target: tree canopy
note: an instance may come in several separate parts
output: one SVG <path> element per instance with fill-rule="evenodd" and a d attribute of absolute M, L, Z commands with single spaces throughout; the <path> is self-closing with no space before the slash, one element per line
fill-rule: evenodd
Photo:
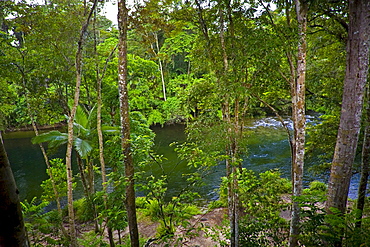
<path fill-rule="evenodd" d="M 337 1 L 291 0 L 255 1 L 206 0 L 180 1 L 147 0 L 131 3 L 121 0 L 117 3 L 119 26 L 114 25 L 102 13 L 105 1 L 47 0 L 41 2 L 0 0 L 0 131 L 59 124 L 67 128 L 39 134 L 33 139 L 35 143 L 48 142 L 49 153 L 55 147 L 67 144 L 66 170 L 70 172 L 72 150 L 76 151 L 82 182 L 90 179 L 90 193 L 86 199 L 95 220 L 96 234 L 106 227 L 120 234 L 128 221 L 131 231 L 131 246 L 139 246 L 135 208 L 156 204 L 163 224 L 158 238 L 163 240 L 175 234 L 174 226 L 185 221 L 185 217 L 174 218 L 168 211 L 185 210 L 185 204 L 196 197 L 190 188 L 185 196 L 165 200 L 167 177 L 155 178 L 145 173 L 152 163 L 162 165 L 162 159 L 153 152 L 153 133 L 150 126 L 179 123 L 186 125 L 187 143 L 176 148 L 181 158 L 197 171 L 189 176 L 189 188 L 200 182 L 202 174 L 217 164 L 225 164 L 225 177 L 221 185 L 220 200 L 228 209 L 229 232 L 224 234 L 232 247 L 252 242 L 249 237 L 261 236 L 262 228 L 257 231 L 263 216 L 273 210 L 268 219 L 279 224 L 278 229 L 287 232 L 287 222 L 281 221 L 276 212 L 286 205 L 274 197 L 275 208 L 260 198 L 259 202 L 246 198 L 244 192 L 265 190 L 266 177 L 271 177 L 282 188 L 275 193 L 286 193 L 275 173 L 268 173 L 257 177 L 242 168 L 242 161 L 247 151 L 247 135 L 244 127 L 246 119 L 274 115 L 281 121 L 283 116 L 292 118 L 294 129 L 289 129 L 283 121 L 291 147 L 292 184 L 290 237 L 271 234 L 259 243 L 282 240 L 283 245 L 295 246 L 309 242 L 303 224 L 313 224 L 320 229 L 316 236 L 325 244 L 352 240 L 337 223 L 345 221 L 344 217 L 352 165 L 366 154 L 368 140 L 364 137 L 363 144 L 359 137 L 368 136 L 368 124 L 360 112 L 370 104 L 366 96 L 369 38 L 368 23 L 359 19 L 370 6 L 365 0 Z M 304 162 L 314 157 L 315 165 L 309 169 L 321 172 L 332 170 L 328 195 L 327 218 L 319 216 L 314 222 L 299 215 L 307 213 L 301 206 L 309 204 L 323 194 L 316 191 L 308 195 L 303 188 Z M 262 203 L 266 208 L 253 222 L 256 231 L 249 235 L 251 218 L 245 217 L 245 212 L 254 212 L 250 203 Z M 143 183 L 143 188 L 150 190 L 147 202 L 135 206 L 135 183 Z M 103 191 L 95 191 L 94 178 L 100 168 L 103 179 Z M 353 88 L 355 77 L 350 72 L 361 66 L 359 87 Z M 72 233 L 62 241 L 70 241 L 76 247 L 78 239 Z M 341 166 L 345 167 L 345 180 L 335 174 Z M 338 238 L 332 237 L 326 225 L 341 233 Z M 306 122 L 306 115 L 313 115 L 317 120 L 313 125 Z M 72 174 L 68 174 L 68 190 L 72 193 Z M 73 213 L 72 194 L 69 194 L 69 214 Z M 363 50 L 356 51 L 357 38 L 362 45 Z M 110 246 L 114 245 L 113 235 L 110 231 Z M 349 143 L 352 148 L 344 152 L 344 146 Z M 128 214 L 122 218 L 123 205 Z M 341 202 L 335 200 L 344 191 Z M 351 96 L 356 88 L 361 90 Z M 343 156 L 352 158 L 344 161 Z M 362 33 L 359 39 L 356 32 Z M 110 172 L 106 175 L 106 166 Z"/>

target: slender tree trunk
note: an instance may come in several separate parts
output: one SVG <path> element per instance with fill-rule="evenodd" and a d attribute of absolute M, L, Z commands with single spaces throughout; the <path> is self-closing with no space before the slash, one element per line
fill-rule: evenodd
<path fill-rule="evenodd" d="M 231 119 L 230 113 L 229 96 L 224 97 L 225 101 L 222 107 L 223 115 L 223 121 L 228 122 L 227 131 L 229 142 L 226 148 L 226 152 L 230 158 L 226 162 L 226 174 L 228 179 L 230 179 L 228 183 L 228 213 L 230 225 L 230 247 L 239 247 L 239 199 L 237 189 L 238 189 L 237 170 L 236 164 L 237 146 L 236 135 L 238 123 L 237 122 L 237 115 L 238 117 L 237 108 L 235 111 L 236 115 L 233 123 Z M 220 24 L 220 43 L 222 52 L 223 64 L 223 70 L 222 74 L 224 79 L 227 80 L 229 65 L 229 59 L 226 48 L 224 32 L 224 14 L 223 9 L 219 8 Z"/>
<path fill-rule="evenodd" d="M 230 114 L 230 100 L 228 96 L 224 96 L 225 101 L 222 107 L 223 113 L 223 120 L 228 123 L 227 131 L 229 142 L 226 149 L 226 152 L 230 158 L 226 162 L 226 172 L 229 179 L 228 190 L 228 210 L 230 225 L 230 234 L 231 232 L 230 246 L 234 247 L 238 247 L 240 242 L 239 233 L 240 212 L 241 212 L 238 190 L 238 170 L 241 170 L 241 164 L 238 160 L 238 139 L 241 138 L 241 133 L 240 129 L 242 129 L 239 122 L 239 100 L 237 95 L 234 104 L 234 111 L 233 118 Z M 227 82 L 229 75 L 229 69 L 233 67 L 232 64 L 235 58 L 234 49 L 234 27 L 233 23 L 231 3 L 230 1 L 225 1 L 226 15 L 228 22 L 228 32 L 230 33 L 231 43 L 231 51 L 229 55 L 228 53 L 226 45 L 224 25 L 225 25 L 224 14 L 224 8 L 219 8 L 220 26 L 220 44 L 222 52 L 223 67 L 222 78 Z"/>
<path fill-rule="evenodd" d="M 104 155 L 104 148 L 102 131 L 101 122 L 101 110 L 102 106 L 101 91 L 101 81 L 102 80 L 98 79 L 98 97 L 97 118 L 97 127 L 99 146 L 99 158 L 101 166 L 102 185 L 104 193 L 105 193 L 103 198 L 104 200 L 104 206 L 106 210 L 108 209 L 107 186 L 106 169 Z M 112 228 L 108 226 L 107 228 L 110 246 L 113 247 L 115 246 L 113 235 Z M 107 224 L 109 223 L 109 219 L 107 216 L 106 220 Z"/>
<path fill-rule="evenodd" d="M 361 118 L 365 88 L 367 80 L 369 60 L 368 62 L 369 50 L 370 26 L 370 20 L 369 16 L 370 10 L 370 2 L 367 0 L 349 0 L 349 28 L 347 46 L 347 59 L 346 72 L 344 84 L 341 115 L 335 150 L 331 168 L 331 172 L 328 187 L 326 210 L 330 213 L 330 208 L 338 208 L 344 215 L 346 208 L 350 181 L 352 174 L 352 167 L 355 157 L 361 123 Z"/>
<path fill-rule="evenodd" d="M 71 247 L 77 247 L 77 239 L 75 225 L 75 220 L 73 206 L 73 182 L 72 177 L 73 179 L 72 168 L 72 158 L 73 136 L 73 123 L 75 115 L 79 97 L 80 78 L 80 74 L 78 72 L 76 80 L 77 81 L 75 91 L 75 96 L 74 105 L 71 110 L 68 123 L 68 138 L 66 155 L 67 189 L 68 207 L 69 227 L 69 231 L 71 243 Z"/>
<path fill-rule="evenodd" d="M 241 133 L 239 129 L 239 103 L 237 99 L 235 105 L 234 117 L 233 122 L 230 115 L 230 106 L 228 102 L 229 100 L 227 96 L 222 107 L 223 119 L 228 125 L 227 130 L 228 139 L 228 143 L 226 147 L 226 152 L 229 158 L 226 161 L 226 175 L 229 180 L 228 183 L 228 213 L 230 225 L 230 236 L 231 234 L 230 243 L 231 247 L 239 247 L 239 231 L 240 211 L 241 213 L 240 204 L 238 190 L 238 170 L 241 171 L 241 164 L 238 160 L 238 138 L 240 138 Z"/>
<path fill-rule="evenodd" d="M 225 150 L 228 157 L 226 161 L 226 176 L 228 179 L 228 183 L 227 187 L 228 191 L 227 195 L 228 203 L 228 213 L 230 229 L 230 246 L 235 247 L 239 246 L 239 221 L 238 206 L 237 208 L 238 203 L 237 190 L 238 186 L 237 185 L 237 175 L 234 162 L 235 160 L 233 146 L 235 146 L 235 143 L 233 143 L 232 130 L 230 115 L 229 109 L 228 98 L 226 97 L 225 101 L 222 108 L 223 117 L 223 121 L 228 123 L 227 133 L 229 142 L 226 147 Z"/>
<path fill-rule="evenodd" d="M 73 184 L 72 177 L 73 179 L 72 168 L 72 152 L 74 132 L 73 127 L 74 120 L 76 113 L 79 100 L 81 80 L 82 76 L 82 52 L 84 41 L 89 23 L 93 12 L 97 4 L 97 0 L 95 0 L 85 24 L 83 26 L 80 33 L 80 37 L 78 43 L 78 48 L 76 54 L 75 66 L 76 68 L 76 82 L 74 98 L 73 105 L 70 114 L 68 122 L 68 136 L 66 156 L 66 162 L 67 184 L 67 190 L 68 206 L 69 226 L 71 242 L 72 247 L 78 246 L 77 242 L 77 238 L 75 225 L 73 205 Z"/>
<path fill-rule="evenodd" d="M 60 202 L 59 192 L 57 190 L 53 174 L 51 173 L 53 172 L 49 172 L 49 174 L 48 174 L 52 183 L 52 186 L 55 198 L 56 198 L 57 209 L 60 215 L 61 218 L 62 216 L 62 210 Z M 47 167 L 50 171 L 51 167 L 45 148 L 41 145 L 43 144 L 39 143 L 39 146 L 42 152 L 42 153 Z M 32 119 L 32 126 L 34 130 L 35 135 L 38 136 L 39 134 L 37 127 L 34 121 Z M 63 226 L 62 225 L 62 230 L 65 230 Z"/>
<path fill-rule="evenodd" d="M 162 88 L 164 100 L 165 101 L 167 100 L 166 93 L 166 89 L 164 75 L 163 65 L 162 61 L 160 57 L 158 57 L 159 65 L 161 77 L 162 84 Z M 159 50 L 159 46 L 158 35 L 155 31 L 154 35 L 155 35 L 156 42 L 157 54 L 156 52 L 157 56 L 158 56 Z"/>
<path fill-rule="evenodd" d="M 300 38 L 298 46 L 297 76 L 294 82 L 291 86 L 292 98 L 292 114 L 294 130 L 292 161 L 292 181 L 293 189 L 292 208 L 290 228 L 289 247 L 298 246 L 299 225 L 300 217 L 300 209 L 299 204 L 294 198 L 302 194 L 303 186 L 303 173 L 304 161 L 305 139 L 305 85 L 306 63 L 306 45 L 307 14 L 308 8 L 306 0 L 296 0 L 296 9 L 299 28 L 299 34 Z"/>
<path fill-rule="evenodd" d="M 0 202 L 0 245 L 5 247 L 10 246 L 14 246 L 27 247 L 29 246 L 27 238 L 27 234 L 25 229 L 24 224 L 19 197 L 19 192 L 17 188 L 9 162 L 4 146 L 1 131 L 0 132 Z"/>
<path fill-rule="evenodd" d="M 103 102 L 102 104 L 102 81 L 104 77 L 107 67 L 108 63 L 111 59 L 117 47 L 116 45 L 107 59 L 101 75 L 100 76 L 100 71 L 98 61 L 98 55 L 96 50 L 97 44 L 97 37 L 94 31 L 95 48 L 96 59 L 96 68 L 97 90 L 97 129 L 99 148 L 99 157 L 101 168 L 102 186 L 104 193 L 103 199 L 104 201 L 104 206 L 107 211 L 108 209 L 108 197 L 106 169 L 105 161 L 104 156 L 104 143 L 102 129 L 102 122 L 101 115 Z M 114 247 L 115 245 L 112 228 L 109 225 L 109 217 L 106 218 L 107 229 L 110 247 Z M 94 25 L 96 20 L 94 19 Z"/>
<path fill-rule="evenodd" d="M 89 196 L 88 189 L 87 175 L 85 174 L 84 163 L 83 159 L 82 159 L 78 153 L 76 155 L 77 164 L 79 171 L 84 194 L 86 198 Z"/>
<path fill-rule="evenodd" d="M 365 204 L 367 186 L 370 169 L 370 101 L 369 97 L 370 95 L 369 90 L 370 88 L 368 86 L 367 93 L 367 99 L 366 114 L 364 118 L 365 128 L 364 135 L 364 139 L 362 149 L 362 156 L 361 177 L 358 192 L 357 208 L 359 212 L 357 216 L 356 228 L 361 228 L 362 222 L 362 217 Z"/>
<path fill-rule="evenodd" d="M 86 175 L 87 187 L 87 193 L 86 200 L 88 207 L 91 207 L 94 219 L 95 231 L 95 232 L 99 232 L 98 214 L 96 209 L 96 205 L 94 201 L 93 196 L 95 192 L 95 182 L 94 165 L 92 160 L 91 160 L 87 157 L 85 159 L 87 171 Z"/>
<path fill-rule="evenodd" d="M 131 150 L 130 139 L 130 123 L 129 114 L 128 91 L 127 64 L 127 35 L 128 15 L 128 11 L 125 0 L 118 0 L 118 16 L 119 38 L 119 45 L 118 49 L 119 57 L 118 78 L 120 109 L 122 144 L 122 150 L 124 159 L 126 182 L 127 182 L 125 204 L 127 212 L 129 229 L 131 242 L 131 247 L 139 247 L 139 239 L 136 212 L 134 181 L 134 167 Z"/>
<path fill-rule="evenodd" d="M 50 164 L 49 159 L 45 150 L 42 144 L 40 143 L 39 142 L 39 146 L 44 158 L 46 166 L 49 171 L 48 175 L 49 175 L 52 185 L 52 187 L 54 194 L 57 206 L 57 209 L 60 217 L 62 218 L 62 210 L 60 202 L 59 192 L 57 190 L 54 178 L 52 173 Z M 26 80 L 24 70 L 21 70 L 22 80 L 23 89 L 25 93 L 25 98 L 28 110 L 28 113 L 30 117 L 32 127 L 36 136 L 40 135 L 39 134 L 34 118 L 34 114 L 31 110 L 31 106 L 29 102 L 29 93 L 26 87 Z M 68 237 L 68 234 L 63 224 L 63 222 L 61 222 L 61 228 L 62 232 L 65 237 Z M 24 62 L 25 58 L 22 53 L 23 66 L 24 68 Z"/>
<path fill-rule="evenodd" d="M 61 218 L 63 217 L 62 208 L 60 202 L 60 198 L 59 193 L 57 190 L 56 185 L 53 174 L 52 174 L 50 162 L 46 152 L 45 149 L 41 143 L 38 144 L 42 152 L 48 171 L 49 170 L 48 174 L 50 178 L 52 185 L 52 187 L 54 194 L 57 206 L 58 213 Z M 62 232 L 65 237 L 68 237 L 68 234 L 65 228 L 62 220 L 60 225 L 61 229 Z M 32 117 L 32 125 L 36 136 L 40 135 L 39 134 L 37 127 Z"/>
<path fill-rule="evenodd" d="M 39 135 L 37 127 L 34 119 L 34 115 L 32 111 L 31 110 L 31 106 L 29 102 L 29 92 L 26 86 L 25 62 L 25 57 L 22 51 L 20 54 L 22 57 L 22 68 L 21 66 L 17 66 L 18 69 L 22 77 L 22 81 L 23 91 L 25 94 L 25 100 L 27 105 L 28 113 L 30 117 L 32 127 L 36 136 L 38 136 Z M 39 144 L 38 144 L 43 155 L 47 168 L 50 172 L 48 174 L 50 178 L 52 184 L 52 188 L 54 193 L 57 206 L 57 209 L 60 217 L 62 217 L 62 209 L 61 207 L 59 194 L 56 188 L 55 182 L 52 172 L 51 174 L 51 169 L 49 159 L 43 146 L 40 142 Z M 68 234 L 63 224 L 63 222 L 61 222 L 61 230 L 63 234 L 66 238 L 68 238 Z"/>

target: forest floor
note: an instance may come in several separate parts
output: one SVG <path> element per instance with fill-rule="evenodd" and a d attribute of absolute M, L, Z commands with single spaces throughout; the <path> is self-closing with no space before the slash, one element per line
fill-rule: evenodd
<path fill-rule="evenodd" d="M 208 247 L 221 246 L 219 240 L 215 241 L 212 236 L 216 237 L 216 239 L 224 239 L 219 230 L 223 227 L 223 222 L 227 213 L 227 209 L 223 208 L 217 208 L 199 215 L 196 215 L 191 218 L 189 222 L 189 226 L 185 228 L 178 227 L 175 233 L 175 236 L 164 243 L 157 239 L 157 229 L 161 223 L 151 221 L 146 217 L 138 217 L 138 222 L 139 234 L 142 239 L 148 239 L 144 246 L 147 247 L 181 246 L 198 247 Z M 93 224 L 80 224 L 77 227 L 80 234 L 86 233 L 94 230 Z M 114 238 L 117 243 L 121 239 L 128 239 L 129 232 L 128 229 L 119 236 L 117 232 L 114 232 Z M 107 237 L 104 240 L 108 243 L 109 241 Z M 217 229 L 217 231 L 213 231 L 212 229 Z"/>
<path fill-rule="evenodd" d="M 158 227 L 160 227 L 160 222 L 153 222 L 149 217 L 138 214 L 138 227 L 140 238 L 147 240 L 143 247 L 162 247 L 167 246 L 171 247 L 176 246 L 199 247 L 209 247 L 226 246 L 220 244 L 220 240 L 227 245 L 228 241 L 222 233 L 226 233 L 228 226 L 224 223 L 227 216 L 227 208 L 218 208 L 210 210 L 205 209 L 203 214 L 194 215 L 189 221 L 187 228 L 177 227 L 174 237 L 167 239 L 167 241 L 161 241 L 158 237 Z M 117 231 L 114 232 L 114 239 L 117 244 L 121 238 L 123 244 L 129 237 L 129 231 L 127 227 L 126 230 L 119 235 Z M 77 227 L 80 234 L 86 233 L 94 230 L 94 226 L 90 223 L 80 225 Z M 285 210 L 280 213 L 281 217 L 288 221 L 290 220 L 290 210 Z M 282 196 L 282 200 L 286 203 L 292 202 L 289 194 Z M 104 241 L 108 243 L 109 241 L 108 237 L 105 237 Z M 105 236 L 108 236 L 107 231 Z"/>
<path fill-rule="evenodd" d="M 193 216 L 190 220 L 189 225 L 186 229 L 181 227 L 177 228 L 174 239 L 169 246 L 193 246 L 191 247 L 200 246 L 204 247 L 211 246 L 221 246 L 218 241 L 213 240 L 212 236 L 216 237 L 216 239 L 222 239 L 219 229 L 223 226 L 223 221 L 226 216 L 227 212 L 226 208 L 219 208 L 206 212 L 203 214 Z M 158 223 L 150 224 L 144 222 L 139 224 L 139 231 L 141 235 L 145 238 L 150 239 L 155 239 L 156 235 L 156 230 L 159 224 Z M 159 246 L 157 247 L 168 246 L 167 243 L 160 243 L 157 241 L 152 242 L 148 241 L 146 246 L 150 247 Z M 213 229 L 218 229 L 218 231 L 214 231 Z"/>

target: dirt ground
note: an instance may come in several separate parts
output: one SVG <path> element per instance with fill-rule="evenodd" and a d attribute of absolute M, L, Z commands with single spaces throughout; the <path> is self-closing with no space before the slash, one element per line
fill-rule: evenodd
<path fill-rule="evenodd" d="M 190 220 L 189 225 L 185 230 L 180 227 L 176 230 L 175 237 L 165 243 L 161 243 L 157 238 L 157 229 L 160 223 L 151 221 L 148 219 L 144 219 L 138 220 L 139 233 L 140 237 L 148 240 L 144 245 L 144 247 L 170 247 L 174 246 L 195 247 L 214 247 L 221 246 L 219 239 L 227 241 L 220 232 L 220 230 L 223 226 L 223 220 L 225 219 L 227 212 L 227 208 L 217 208 L 199 215 L 196 215 Z M 94 231 L 94 226 L 91 221 L 90 223 L 77 224 L 76 229 L 79 235 L 83 235 L 88 233 Z M 127 239 L 129 233 L 127 228 L 125 232 L 121 232 L 120 236 L 116 231 L 113 233 L 115 241 L 118 242 L 119 238 L 123 239 Z M 109 244 L 108 235 L 106 231 L 104 241 Z M 66 223 L 64 228 L 68 229 L 68 224 Z M 218 240 L 213 240 L 212 236 L 216 238 Z M 213 227 L 217 231 L 212 231 Z"/>
<path fill-rule="evenodd" d="M 218 234 L 217 238 L 222 238 L 218 231 L 213 233 L 211 228 L 222 227 L 222 223 L 225 216 L 227 212 L 225 208 L 219 208 L 199 215 L 195 215 L 190 221 L 190 225 L 185 229 L 178 228 L 175 234 L 174 241 L 171 243 L 160 243 L 156 238 L 157 228 L 159 225 L 159 223 L 153 223 L 149 221 L 143 221 L 138 223 L 139 232 L 140 236 L 144 238 L 149 239 L 145 245 L 145 247 L 153 247 L 176 246 L 203 247 L 209 247 L 220 246 L 219 241 L 215 241 L 207 234 L 201 229 L 207 229 L 206 231 L 212 235 Z M 123 234 L 128 234 L 128 230 Z M 115 238 L 119 238 L 116 235 Z M 192 229 L 190 231 L 187 229 Z"/>

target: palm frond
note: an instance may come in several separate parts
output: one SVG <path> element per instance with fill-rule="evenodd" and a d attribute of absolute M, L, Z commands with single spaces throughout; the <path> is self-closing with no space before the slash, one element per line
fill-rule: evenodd
<path fill-rule="evenodd" d="M 88 121 L 88 128 L 90 129 L 92 128 L 91 124 L 95 122 L 93 120 L 97 119 L 96 118 L 96 114 L 92 114 L 95 112 L 96 108 L 96 103 L 88 113 L 87 119 Z"/>
<path fill-rule="evenodd" d="M 87 129 L 82 125 L 76 122 L 73 123 L 74 131 L 74 132 L 77 136 L 84 135 L 87 133 L 88 133 L 89 130 Z"/>
<path fill-rule="evenodd" d="M 78 125 L 83 127 L 85 129 L 89 128 L 88 127 L 88 115 L 85 109 L 80 105 L 78 105 L 74 120 L 74 123 Z"/>
<path fill-rule="evenodd" d="M 111 126 L 102 126 L 102 131 L 106 133 L 119 134 L 121 129 L 119 128 L 121 127 Z"/>
<path fill-rule="evenodd" d="M 68 137 L 69 136 L 65 133 L 61 133 L 60 131 L 51 131 L 39 135 L 32 138 L 32 140 L 31 140 L 33 144 L 37 144 L 45 142 L 47 142 L 50 148 L 54 148 L 62 145 L 66 143 L 67 143 Z"/>
<path fill-rule="evenodd" d="M 84 158 L 91 152 L 92 148 L 89 141 L 81 139 L 82 138 L 74 138 L 74 147 L 76 151 L 77 151 L 82 158 Z"/>

